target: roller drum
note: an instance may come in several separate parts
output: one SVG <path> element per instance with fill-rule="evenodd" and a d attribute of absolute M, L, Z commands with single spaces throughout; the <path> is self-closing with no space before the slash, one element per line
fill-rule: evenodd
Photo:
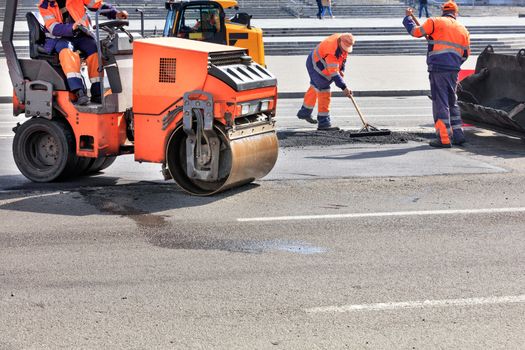
<path fill-rule="evenodd" d="M 181 126 L 174 132 L 168 144 L 167 153 L 168 168 L 173 178 L 181 188 L 192 195 L 205 196 L 212 195 L 219 192 L 246 184 L 263 177 L 271 171 L 277 161 L 278 153 L 278 139 L 275 131 L 272 127 L 266 132 L 240 137 L 230 138 L 222 128 L 217 126 L 213 127 L 221 142 L 221 150 L 219 156 L 219 180 L 212 182 L 194 179 L 187 174 L 186 157 L 186 136 Z"/>

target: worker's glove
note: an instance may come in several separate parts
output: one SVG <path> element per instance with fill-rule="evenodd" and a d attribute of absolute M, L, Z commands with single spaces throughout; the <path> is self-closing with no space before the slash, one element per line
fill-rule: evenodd
<path fill-rule="evenodd" d="M 124 11 L 119 11 L 116 15 L 116 19 L 128 19 L 128 15 L 129 16 L 127 11 L 123 10 Z"/>
<path fill-rule="evenodd" d="M 351 97 L 353 93 L 350 89 L 346 88 L 343 91 L 343 93 L 345 96 L 350 98 Z"/>

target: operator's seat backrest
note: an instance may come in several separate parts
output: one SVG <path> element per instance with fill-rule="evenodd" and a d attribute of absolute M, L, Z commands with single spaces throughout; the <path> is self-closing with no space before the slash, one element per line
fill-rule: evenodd
<path fill-rule="evenodd" d="M 45 42 L 45 31 L 44 26 L 41 21 L 41 17 L 39 13 L 28 12 L 26 15 L 29 31 L 30 53 L 30 57 L 34 59 L 38 58 L 40 51 L 38 48 L 43 46 Z"/>
<path fill-rule="evenodd" d="M 50 64 L 55 65 L 59 65 L 58 55 L 46 52 L 44 47 L 46 38 L 46 32 L 41 15 L 37 12 L 27 12 L 26 15 L 27 22 L 29 30 L 30 56 L 33 59 L 38 59 L 47 60 Z"/>

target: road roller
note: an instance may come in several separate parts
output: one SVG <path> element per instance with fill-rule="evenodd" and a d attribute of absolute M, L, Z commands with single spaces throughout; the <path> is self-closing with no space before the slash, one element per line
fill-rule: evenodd
<path fill-rule="evenodd" d="M 69 92 L 66 79 L 56 55 L 46 53 L 42 48 L 45 38 L 45 29 L 37 13 L 26 13 L 30 34 L 30 58 L 18 58 L 12 42 L 17 0 L 7 2 L 2 41 L 14 90 L 13 101 L 14 116 L 25 115 L 26 120 L 14 127 L 13 154 L 17 167 L 24 176 L 35 182 L 50 182 L 95 173 L 111 165 L 118 155 L 133 154 L 136 161 L 159 163 L 165 178 L 174 180 L 184 190 L 191 194 L 205 196 L 248 183 L 267 175 L 276 163 L 278 148 L 275 126 L 275 115 L 277 99 L 277 82 L 275 76 L 264 67 L 254 62 L 244 49 L 212 43 L 165 37 L 143 39 L 139 34 L 127 32 L 128 21 L 122 20 L 98 22 L 99 9 L 93 31 L 99 53 L 99 70 L 104 92 L 102 103 L 76 104 L 74 94 Z"/>

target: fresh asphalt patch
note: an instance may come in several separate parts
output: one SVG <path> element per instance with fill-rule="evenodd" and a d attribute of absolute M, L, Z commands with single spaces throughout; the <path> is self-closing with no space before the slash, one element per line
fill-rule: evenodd
<path fill-rule="evenodd" d="M 277 132 L 280 147 L 295 147 L 318 146 L 329 146 L 351 144 L 403 144 L 411 141 L 424 142 L 436 136 L 433 132 L 399 132 L 393 131 L 390 135 L 384 136 L 356 137 L 352 135 L 360 130 L 319 131 L 315 130 L 309 131 L 282 130 Z"/>

